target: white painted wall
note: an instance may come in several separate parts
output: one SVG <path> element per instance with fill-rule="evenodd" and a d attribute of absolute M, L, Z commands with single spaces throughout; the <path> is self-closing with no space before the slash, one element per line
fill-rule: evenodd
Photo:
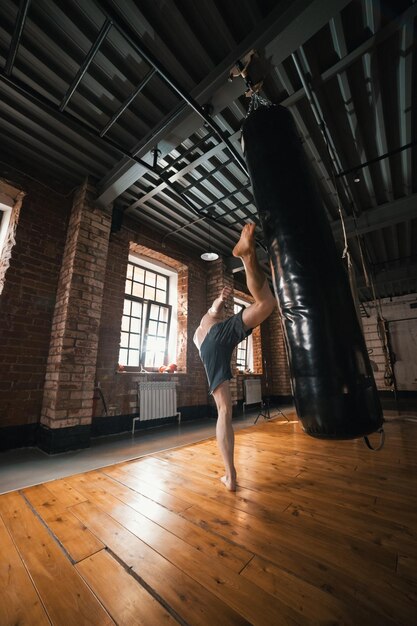
<path fill-rule="evenodd" d="M 382 315 L 387 321 L 391 339 L 392 348 L 397 360 L 394 367 L 398 390 L 417 391 L 417 308 L 411 308 L 411 304 L 417 305 L 417 294 L 382 300 Z M 381 341 L 378 334 L 377 321 L 377 312 L 375 303 L 364 305 L 370 314 L 370 318 L 362 317 L 365 338 L 371 362 L 374 368 L 374 374 L 378 390 L 387 390 L 384 380 L 385 362 Z"/>

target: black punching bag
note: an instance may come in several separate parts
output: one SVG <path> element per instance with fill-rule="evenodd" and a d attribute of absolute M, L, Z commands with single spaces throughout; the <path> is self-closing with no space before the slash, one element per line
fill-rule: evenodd
<path fill-rule="evenodd" d="M 244 151 L 252 183 L 254 198 L 260 217 L 270 257 L 276 295 L 283 320 L 296 410 L 305 431 L 316 438 L 348 439 L 367 435 L 381 428 L 383 421 L 382 412 L 365 343 L 350 289 L 348 276 L 336 247 L 328 219 L 316 188 L 290 112 L 281 106 L 262 106 L 249 115 L 243 126 Z"/>

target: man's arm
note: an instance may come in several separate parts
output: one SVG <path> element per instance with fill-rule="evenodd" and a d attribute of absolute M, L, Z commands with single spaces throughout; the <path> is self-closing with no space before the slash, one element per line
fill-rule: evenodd
<path fill-rule="evenodd" d="M 231 287 L 226 286 L 222 290 L 218 297 L 214 300 L 208 312 L 212 317 L 221 317 L 220 313 L 224 309 L 222 308 L 227 308 L 226 302 L 227 298 L 231 295 L 232 291 Z"/>

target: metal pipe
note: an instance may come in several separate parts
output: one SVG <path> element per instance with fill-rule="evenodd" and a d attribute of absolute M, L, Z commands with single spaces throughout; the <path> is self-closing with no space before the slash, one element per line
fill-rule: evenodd
<path fill-rule="evenodd" d="M 335 178 L 341 169 L 335 149 L 333 145 L 333 142 L 316 104 L 313 93 L 305 78 L 304 74 L 297 56 L 295 52 L 291 54 L 295 67 L 303 87 L 308 101 L 318 125 L 323 135 L 324 140 L 328 150 Z M 343 179 L 343 187 L 348 201 L 354 209 L 354 202 L 349 189 L 345 181 Z M 335 183 L 336 192 L 338 191 Z"/>
<path fill-rule="evenodd" d="M 165 234 L 160 244 L 164 247 L 165 241 L 169 236 L 173 235 L 182 230 L 194 225 L 195 223 L 206 220 L 208 216 L 205 216 L 198 218 L 195 220 L 176 229 Z"/>
<path fill-rule="evenodd" d="M 358 170 L 380 161 L 384 159 L 399 153 L 416 145 L 417 145 L 417 140 L 414 140 L 400 147 L 390 151 L 382 155 L 369 160 L 356 166 L 339 173 L 335 175 L 338 178 L 357 171 Z"/>
<path fill-rule="evenodd" d="M 25 23 L 30 2 L 30 0 L 21 0 L 20 4 L 17 18 L 9 52 L 4 70 L 5 74 L 9 77 L 13 69 L 15 60 L 20 43 Z"/>
<path fill-rule="evenodd" d="M 100 137 L 103 137 L 113 125 L 124 111 L 128 108 L 131 103 L 136 97 L 143 89 L 149 81 L 155 74 L 155 70 L 153 68 L 144 78 L 116 112 L 105 126 L 100 133 Z"/>
<path fill-rule="evenodd" d="M 102 27 L 98 36 L 89 51 L 78 71 L 72 83 L 66 93 L 59 107 L 59 111 L 63 111 L 88 69 L 95 56 L 98 51 L 101 44 L 106 37 L 112 25 L 111 20 L 107 19 L 106 20 Z"/>
<path fill-rule="evenodd" d="M 224 135 L 222 131 L 201 106 L 193 99 L 165 69 L 153 55 L 142 43 L 138 44 L 136 40 L 137 36 L 129 24 L 125 23 L 124 28 L 118 21 L 119 17 L 106 0 L 101 0 L 98 6 L 113 22 L 114 26 L 143 59 L 156 70 L 156 71 L 171 88 L 175 92 L 198 114 L 226 145 L 237 163 L 246 176 L 249 177 L 245 162 L 228 138 Z"/>
<path fill-rule="evenodd" d="M 128 152 L 116 143 L 107 137 L 100 137 L 98 131 L 85 122 L 80 120 L 67 111 L 61 111 L 56 107 L 46 98 L 18 80 L 7 77 L 4 73 L 0 71 L 0 79 L 10 87 L 42 109 L 47 111 L 59 121 L 63 118 L 77 133 L 86 134 L 120 153 L 138 163 L 146 169 L 155 173 L 152 165 Z M 186 206 L 197 215 L 201 214 L 199 210 L 192 204 L 190 200 L 179 193 L 167 177 L 158 172 L 156 172 L 161 179 L 177 196 L 181 198 Z"/>

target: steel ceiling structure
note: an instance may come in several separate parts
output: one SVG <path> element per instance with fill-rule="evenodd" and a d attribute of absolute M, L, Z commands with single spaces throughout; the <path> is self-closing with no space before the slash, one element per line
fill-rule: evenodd
<path fill-rule="evenodd" d="M 227 258 L 244 221 L 258 220 L 240 144 L 240 128 L 249 108 L 243 79 L 227 80 L 232 66 L 250 50 L 256 48 L 264 79 L 263 95 L 291 109 L 339 247 L 343 250 L 342 215 L 357 276 L 360 299 L 364 302 L 374 297 L 363 270 L 364 257 L 378 296 L 389 297 L 417 292 L 417 263 L 416 30 L 417 2 L 408 0 L 201 0 L 66 0 L 0 0 L 0 131 L 3 173 L 10 163 L 66 195 L 89 174 L 96 181 L 101 206 L 113 203 L 116 211 L 160 231 L 162 247 L 173 241 L 203 252 L 209 245 Z M 262 247 L 262 230 L 257 227 L 258 240 Z"/>

